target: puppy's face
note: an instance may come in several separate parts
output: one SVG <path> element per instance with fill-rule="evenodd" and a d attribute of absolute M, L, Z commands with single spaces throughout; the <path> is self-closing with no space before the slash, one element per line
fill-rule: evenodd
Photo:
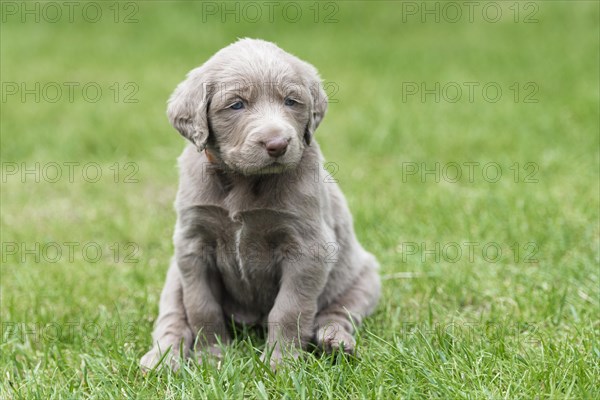
<path fill-rule="evenodd" d="M 216 90 L 209 105 L 208 119 L 219 158 L 231 169 L 246 174 L 276 173 L 297 166 L 307 143 L 304 136 L 308 129 L 311 100 L 310 94 L 293 74 L 279 68 L 274 68 L 259 75 L 250 74 L 245 80 L 233 81 L 223 78 L 222 83 Z"/>
<path fill-rule="evenodd" d="M 168 115 L 173 125 L 200 149 L 208 146 L 208 151 L 229 169 L 247 175 L 277 173 L 297 167 L 306 146 L 310 145 L 314 131 L 323 117 L 327 106 L 327 100 L 316 71 L 312 66 L 285 52 L 273 44 L 259 40 L 243 39 L 223 49 L 202 66 L 190 72 L 187 79 L 179 85 L 169 101 Z"/>

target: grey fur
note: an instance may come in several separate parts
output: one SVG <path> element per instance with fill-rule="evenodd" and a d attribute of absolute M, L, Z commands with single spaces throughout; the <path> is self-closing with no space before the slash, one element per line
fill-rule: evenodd
<path fill-rule="evenodd" d="M 169 359 L 175 369 L 182 349 L 186 358 L 203 349 L 219 355 L 218 341 L 230 342 L 229 321 L 268 326 L 267 346 L 272 350 L 270 362 L 274 368 L 285 355 L 298 356 L 298 350 L 312 341 L 329 352 L 342 346 L 347 353 L 354 350 L 354 329 L 376 306 L 380 291 L 377 260 L 357 242 L 346 201 L 338 186 L 323 167 L 322 155 L 313 135 L 327 110 L 327 99 L 315 68 L 268 42 L 251 39 L 242 39 L 218 52 L 202 66 L 191 71 L 174 92 L 168 103 L 168 117 L 174 127 L 191 142 L 179 157 L 180 183 L 176 201 L 177 219 L 174 236 L 175 252 L 160 300 L 160 311 L 153 335 L 153 347 L 141 360 L 142 368 L 151 369 L 170 348 Z M 265 142 L 275 137 L 289 141 L 286 153 L 274 159 L 266 153 Z M 229 107 L 238 100 L 243 100 L 244 108 L 237 111 Z M 205 152 L 197 153 L 204 148 L 213 156 L 210 163 Z M 285 105 L 286 98 L 291 98 L 298 103 Z"/>

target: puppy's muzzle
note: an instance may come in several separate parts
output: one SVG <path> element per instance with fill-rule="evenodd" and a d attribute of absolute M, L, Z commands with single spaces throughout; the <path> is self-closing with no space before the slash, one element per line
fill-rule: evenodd
<path fill-rule="evenodd" d="M 270 139 L 264 143 L 265 148 L 267 152 L 271 157 L 275 158 L 284 155 L 287 149 L 288 145 L 290 139 L 282 137 L 277 137 Z"/>

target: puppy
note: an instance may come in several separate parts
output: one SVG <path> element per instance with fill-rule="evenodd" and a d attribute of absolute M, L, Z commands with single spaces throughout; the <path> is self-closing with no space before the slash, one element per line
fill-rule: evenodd
<path fill-rule="evenodd" d="M 177 215 L 174 237 L 175 251 L 160 300 L 160 309 L 153 336 L 154 347 L 140 360 L 144 369 L 154 368 L 166 351 L 173 367 L 177 368 L 179 360 L 204 350 L 219 356 L 219 341 L 226 344 L 231 340 L 230 323 L 266 326 L 268 346 L 262 358 L 275 368 L 285 355 L 295 356 L 311 342 L 328 352 L 338 349 L 351 353 L 355 347 L 354 330 L 375 307 L 381 292 L 377 260 L 359 244 L 355 235 L 351 215 L 342 192 L 324 168 L 320 149 L 313 136 L 327 109 L 327 98 L 315 68 L 269 42 L 251 39 L 242 39 L 219 51 L 202 66 L 191 71 L 169 99 L 167 115 L 172 125 L 190 142 L 179 158 L 180 183 L 175 204 Z"/>

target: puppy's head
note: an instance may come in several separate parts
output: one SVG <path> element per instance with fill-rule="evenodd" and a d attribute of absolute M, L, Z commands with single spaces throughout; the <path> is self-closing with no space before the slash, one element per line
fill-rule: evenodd
<path fill-rule="evenodd" d="M 233 171 L 247 175 L 276 173 L 297 167 L 306 146 L 310 145 L 314 132 L 321 121 L 327 109 L 327 99 L 317 72 L 315 68 L 269 42 L 251 39 L 242 39 L 217 53 L 203 65 L 191 71 L 183 82 L 179 84 L 169 100 L 167 113 L 171 124 L 200 150 L 207 147 L 213 157 Z"/>

